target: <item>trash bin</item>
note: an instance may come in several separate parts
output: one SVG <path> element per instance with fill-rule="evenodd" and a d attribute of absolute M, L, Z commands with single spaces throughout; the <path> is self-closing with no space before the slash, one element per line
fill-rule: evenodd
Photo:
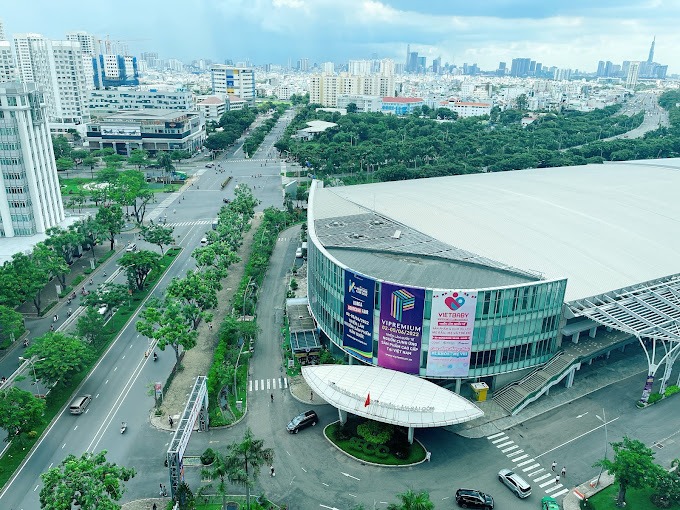
<path fill-rule="evenodd" d="M 476 401 L 481 402 L 486 401 L 488 391 L 489 387 L 486 383 L 482 382 L 470 383 L 470 385 L 472 390 Z"/>

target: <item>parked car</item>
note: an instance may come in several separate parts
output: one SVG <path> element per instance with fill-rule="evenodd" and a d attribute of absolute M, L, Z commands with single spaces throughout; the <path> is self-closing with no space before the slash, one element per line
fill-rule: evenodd
<path fill-rule="evenodd" d="M 490 510 L 494 508 L 494 501 L 491 496 L 483 492 L 477 490 L 461 488 L 456 491 L 455 498 L 458 505 L 464 508 L 477 508 L 486 510 Z"/>
<path fill-rule="evenodd" d="M 498 474 L 498 478 L 503 483 L 518 497 L 523 499 L 531 495 L 532 490 L 530 484 L 519 475 L 511 470 L 505 469 L 501 469 Z"/>
<path fill-rule="evenodd" d="M 553 498 L 548 496 L 544 496 L 541 501 L 541 510 L 560 510 L 560 508 L 558 502 Z"/>
<path fill-rule="evenodd" d="M 317 414 L 314 410 L 306 411 L 292 419 L 287 426 L 287 431 L 292 434 L 297 434 L 300 430 L 309 426 L 315 426 L 318 422 L 318 418 Z"/>

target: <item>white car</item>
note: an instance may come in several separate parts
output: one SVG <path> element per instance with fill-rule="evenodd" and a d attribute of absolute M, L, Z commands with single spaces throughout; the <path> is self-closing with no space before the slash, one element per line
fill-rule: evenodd
<path fill-rule="evenodd" d="M 510 490 L 514 492 L 516 496 L 522 499 L 528 497 L 532 492 L 530 484 L 519 475 L 511 470 L 505 469 L 501 469 L 498 474 L 499 480 L 507 486 Z"/>

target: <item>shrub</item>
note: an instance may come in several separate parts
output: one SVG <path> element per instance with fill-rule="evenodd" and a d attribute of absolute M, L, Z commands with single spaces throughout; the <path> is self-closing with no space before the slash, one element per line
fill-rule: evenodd
<path fill-rule="evenodd" d="M 656 392 L 653 393 L 649 395 L 648 402 L 649 404 L 653 404 L 661 400 L 663 397 L 660 393 Z"/>
<path fill-rule="evenodd" d="M 384 445 L 380 445 L 375 452 L 376 457 L 381 458 L 379 459 L 384 459 L 388 457 L 390 451 L 388 447 Z"/>
<path fill-rule="evenodd" d="M 335 434 L 337 439 L 342 441 L 350 439 L 351 435 L 351 433 L 347 428 L 346 426 L 340 426 L 342 427 L 338 427 Z"/>
<path fill-rule="evenodd" d="M 297 281 L 295 279 L 291 279 L 290 283 L 290 287 L 293 291 L 297 290 L 299 286 Z"/>
<path fill-rule="evenodd" d="M 209 465 L 213 463 L 215 459 L 216 455 L 213 449 L 209 448 L 207 448 L 202 454 L 200 457 L 201 463 L 204 465 Z"/>
<path fill-rule="evenodd" d="M 410 448 L 411 448 L 410 444 L 406 443 L 403 444 L 398 446 L 394 449 L 394 456 L 400 459 L 405 459 L 409 457 L 410 453 Z"/>
<path fill-rule="evenodd" d="M 675 385 L 671 385 L 666 388 L 664 395 L 667 397 L 677 393 L 680 392 L 680 386 Z"/>
<path fill-rule="evenodd" d="M 394 432 L 394 427 L 390 424 L 369 420 L 357 426 L 357 434 L 363 438 L 367 443 L 371 443 L 373 445 L 381 445 L 387 443 L 391 438 Z"/>

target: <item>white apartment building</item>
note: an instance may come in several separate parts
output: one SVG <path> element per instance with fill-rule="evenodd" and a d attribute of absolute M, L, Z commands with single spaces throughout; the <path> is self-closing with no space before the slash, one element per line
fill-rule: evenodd
<path fill-rule="evenodd" d="M 6 40 L 6 36 L 4 28 L 4 23 L 1 19 L 0 22 L 0 40 Z"/>
<path fill-rule="evenodd" d="M 359 95 L 339 94 L 337 100 L 337 108 L 341 108 L 346 109 L 350 103 L 354 103 L 357 107 L 357 112 L 361 113 L 370 112 L 381 112 L 383 104 L 382 97 L 366 95 Z"/>
<path fill-rule="evenodd" d="M 394 77 L 373 75 L 362 76 L 342 74 L 338 76 L 318 75 L 313 75 L 310 80 L 310 102 L 328 107 L 337 107 L 338 95 L 364 96 L 372 96 L 385 97 L 394 95 Z"/>
<path fill-rule="evenodd" d="M 489 103 L 467 102 L 454 100 L 450 100 L 441 104 L 443 106 L 457 113 L 459 118 L 463 118 L 487 115 L 489 116 L 493 105 Z"/>
<path fill-rule="evenodd" d="M 213 94 L 225 97 L 229 95 L 235 95 L 246 101 L 247 105 L 254 106 L 256 97 L 255 80 L 254 69 L 230 66 L 221 64 L 216 64 L 211 67 L 211 78 Z"/>
<path fill-rule="evenodd" d="M 94 56 L 101 54 L 100 47 L 100 41 L 95 35 L 82 31 L 76 31 L 66 33 L 66 40 L 79 42 L 81 46 L 81 50 L 85 55 Z"/>
<path fill-rule="evenodd" d="M 46 230 L 61 223 L 65 218 L 60 188 L 47 118 L 47 109 L 43 94 L 34 83 L 13 83 L 0 84 L 0 237 L 30 236 L 36 234 L 44 234 Z"/>
<path fill-rule="evenodd" d="M 83 64 L 83 55 L 78 41 L 51 41 L 38 34 L 19 34 L 14 37 L 14 43 L 18 77 L 24 83 L 36 83 L 43 91 L 47 109 L 48 121 L 52 124 L 75 126 L 82 124 L 88 120 L 86 100 L 86 75 Z M 51 126 L 51 128 L 57 128 L 66 126 Z"/>
<path fill-rule="evenodd" d="M 639 61 L 631 61 L 629 67 L 626 82 L 626 88 L 631 90 L 635 89 L 637 82 L 639 73 L 640 63 Z"/>
<path fill-rule="evenodd" d="M 372 61 L 368 60 L 348 60 L 348 73 L 351 75 L 367 75 L 371 74 L 372 66 Z"/>
<path fill-rule="evenodd" d="M 87 94 L 88 108 L 91 116 L 103 116 L 113 114 L 120 111 L 154 109 L 189 111 L 193 110 L 194 104 L 192 92 L 180 87 L 174 90 L 142 89 L 123 88 L 113 89 L 90 90 Z"/>
<path fill-rule="evenodd" d="M 15 73 L 14 61 L 12 53 L 11 42 L 4 40 L 0 40 L 0 83 L 14 80 L 16 76 Z"/>
<path fill-rule="evenodd" d="M 197 110 L 202 113 L 205 120 L 210 121 L 218 122 L 222 116 L 227 110 L 227 103 L 223 98 L 212 95 L 207 96 L 201 96 L 197 97 L 196 106 Z"/>
<path fill-rule="evenodd" d="M 380 74 L 383 76 L 393 76 L 395 73 L 395 64 L 393 60 L 389 59 L 384 59 L 380 61 L 379 68 Z"/>
<path fill-rule="evenodd" d="M 334 74 L 335 70 L 335 64 L 332 62 L 323 62 L 321 66 L 321 70 L 323 74 L 327 74 L 330 75 Z"/>

